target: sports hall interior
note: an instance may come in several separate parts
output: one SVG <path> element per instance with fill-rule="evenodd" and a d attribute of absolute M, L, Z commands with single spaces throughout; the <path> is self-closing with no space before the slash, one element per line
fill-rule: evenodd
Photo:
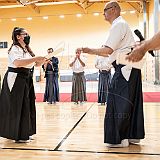
<path fill-rule="evenodd" d="M 160 118 L 160 74 L 159 51 L 154 51 L 156 57 L 152 57 L 149 53 L 145 57 L 146 61 L 142 69 L 144 109 L 145 127 L 146 137 L 137 145 L 131 145 L 127 148 L 107 148 L 103 141 L 104 133 L 103 124 L 104 126 L 104 117 L 106 106 L 102 106 L 97 103 L 98 81 L 98 71 L 95 67 L 95 55 L 84 54 L 87 59 L 85 70 L 86 77 L 87 97 L 88 101 L 82 104 L 76 105 L 70 101 L 72 82 L 72 71 L 69 66 L 70 60 L 75 54 L 76 48 L 83 47 L 99 48 L 105 43 L 111 26 L 104 18 L 103 11 L 105 4 L 108 0 L 0 0 L 0 84 L 2 85 L 4 75 L 7 69 L 8 58 L 8 50 L 12 43 L 12 31 L 14 27 L 22 27 L 27 30 L 31 37 L 30 47 L 36 55 L 43 56 L 47 55 L 47 49 L 52 48 L 55 50 L 62 48 L 65 50 L 55 55 L 59 60 L 59 74 L 60 102 L 53 104 L 48 104 L 42 100 L 45 88 L 45 81 L 43 67 L 35 67 L 34 76 L 33 76 L 36 95 L 37 127 L 37 133 L 31 143 L 23 144 L 17 144 L 12 141 L 0 137 L 0 159 L 7 160 L 21 159 L 22 160 L 45 159 L 52 160 L 50 159 L 63 160 L 70 159 L 77 160 L 81 159 L 85 160 L 96 159 L 119 159 L 123 160 L 130 159 L 160 159 L 160 142 L 159 138 Z M 128 23 L 134 35 L 135 40 L 139 42 L 139 38 L 134 33 L 135 28 L 140 30 L 143 36 L 147 39 L 151 38 L 154 34 L 158 32 L 160 28 L 160 0 L 120 0 L 119 3 L 121 7 L 121 15 Z"/>

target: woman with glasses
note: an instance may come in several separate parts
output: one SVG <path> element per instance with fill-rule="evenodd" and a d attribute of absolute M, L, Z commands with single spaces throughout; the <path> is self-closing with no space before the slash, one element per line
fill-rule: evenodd
<path fill-rule="evenodd" d="M 33 53 L 29 46 L 30 41 L 30 37 L 27 32 L 24 28 L 15 27 L 12 33 L 12 40 L 13 42 L 8 52 L 8 69 L 4 77 L 2 88 L 0 96 L 0 136 L 8 139 L 15 140 L 15 142 L 28 142 L 30 136 L 36 133 L 36 120 L 35 99 L 34 88 L 33 84 L 32 75 L 31 69 L 32 69 L 34 65 L 39 66 L 45 62 L 45 57 L 36 57 Z"/>

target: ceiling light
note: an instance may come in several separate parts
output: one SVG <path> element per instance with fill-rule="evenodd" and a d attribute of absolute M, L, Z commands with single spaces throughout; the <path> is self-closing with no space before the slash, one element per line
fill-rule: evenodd
<path fill-rule="evenodd" d="M 47 20 L 48 18 L 48 16 L 44 16 L 43 19 Z"/>
<path fill-rule="evenodd" d="M 63 1 L 51 2 L 37 3 L 36 2 L 36 6 L 40 6 L 51 5 L 57 5 L 66 4 L 70 4 L 79 3 L 75 0 L 70 0 L 72 1 Z"/>
<path fill-rule="evenodd" d="M 16 21 L 16 19 L 14 18 L 12 18 L 11 21 Z"/>
<path fill-rule="evenodd" d="M 129 12 L 131 13 L 132 14 L 133 14 L 137 11 L 134 10 Z"/>
<path fill-rule="evenodd" d="M 76 14 L 77 17 L 82 17 L 82 14 L 78 14 L 80 13 Z"/>
<path fill-rule="evenodd" d="M 58 16 L 61 18 L 62 18 L 66 17 L 63 15 Z"/>
<path fill-rule="evenodd" d="M 42 6 L 51 5 L 55 5 L 68 4 L 72 4 L 79 3 L 75 0 L 71 1 L 67 1 L 55 2 L 48 2 L 44 3 L 46 2 L 42 3 L 36 3 L 36 6 Z M 26 7 L 23 5 L 9 5 L 5 6 L 0 6 L 0 8 L 13 8 Z M 30 4 L 34 2 L 35 1 L 31 2 Z M 25 4 L 27 3 L 22 3 Z"/>
<path fill-rule="evenodd" d="M 16 8 L 25 7 L 22 5 L 8 5 L 6 6 L 0 6 L 1 9 L 6 8 Z"/>
<path fill-rule="evenodd" d="M 121 11 L 121 14 L 126 14 L 126 11 Z"/>
<path fill-rule="evenodd" d="M 32 20 L 32 17 L 28 17 L 27 20 Z"/>
<path fill-rule="evenodd" d="M 20 0 L 21 3 L 28 3 L 30 1 L 28 0 Z"/>
<path fill-rule="evenodd" d="M 96 12 L 92 14 L 95 16 L 99 16 L 101 14 Z"/>

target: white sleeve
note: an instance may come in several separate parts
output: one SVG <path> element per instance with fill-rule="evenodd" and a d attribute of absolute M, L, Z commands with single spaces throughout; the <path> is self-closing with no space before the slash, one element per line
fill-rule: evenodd
<path fill-rule="evenodd" d="M 69 62 L 70 63 L 72 63 L 74 61 L 74 57 L 72 57 L 74 56 L 70 57 Z"/>
<path fill-rule="evenodd" d="M 9 57 L 12 63 L 17 59 L 23 59 L 24 58 L 23 51 L 22 51 L 17 47 L 15 46 L 14 45 L 9 53 Z"/>
<path fill-rule="evenodd" d="M 118 47 L 121 41 L 125 37 L 126 33 L 126 27 L 124 23 L 118 23 L 116 24 L 111 27 L 109 35 L 107 40 L 105 44 L 105 46 L 107 46 L 113 49 L 114 50 L 116 50 Z"/>
<path fill-rule="evenodd" d="M 109 61 L 109 58 L 107 57 L 106 56 L 101 65 L 101 69 L 108 70 L 110 70 L 112 66 Z"/>
<path fill-rule="evenodd" d="M 100 61 L 99 56 L 97 56 L 95 62 L 95 67 L 100 70 L 101 70 L 101 65 Z"/>
<path fill-rule="evenodd" d="M 87 57 L 85 56 L 80 56 L 80 58 L 82 61 L 82 62 L 86 64 L 87 60 Z"/>
<path fill-rule="evenodd" d="M 96 56 L 95 61 L 95 66 L 99 65 L 98 64 L 98 56 Z"/>

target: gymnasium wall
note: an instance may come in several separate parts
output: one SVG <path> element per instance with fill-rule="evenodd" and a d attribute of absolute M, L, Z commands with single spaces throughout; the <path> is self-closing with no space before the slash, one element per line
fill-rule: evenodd
<path fill-rule="evenodd" d="M 62 46 L 65 46 L 65 50 L 63 53 L 56 55 L 60 60 L 60 70 L 69 69 L 69 63 L 70 57 L 74 55 L 75 49 L 78 47 L 86 46 L 95 48 L 101 46 L 105 42 L 110 26 L 110 24 L 104 20 L 103 11 L 104 3 L 95 4 L 88 8 L 87 13 L 84 14 L 84 10 L 80 6 L 73 4 L 46 6 L 40 7 L 40 14 L 38 14 L 32 10 L 26 7 L 20 8 L 0 9 L 0 41 L 7 41 L 9 46 L 11 45 L 11 35 L 12 31 L 15 26 L 23 27 L 27 29 L 31 36 L 31 47 L 36 55 L 46 55 L 47 48 L 52 47 L 55 49 Z M 122 10 L 127 13 L 122 15 L 126 20 L 129 24 L 132 30 L 140 28 L 139 24 L 140 16 L 137 12 L 132 14 L 128 11 L 135 10 L 132 6 L 127 3 L 120 3 Z M 7 49 L 0 49 L 0 71 L 3 75 L 7 65 Z M 87 69 L 94 69 L 95 56 L 86 55 L 88 60 L 87 63 Z M 100 16 L 94 16 L 93 13 L 96 12 L 100 12 Z M 76 13 L 82 13 L 82 17 L 76 17 Z M 48 16 L 47 21 L 42 18 L 43 16 Z M 60 15 L 64 15 L 66 18 L 59 18 Z M 16 21 L 12 21 L 11 18 L 16 18 Z M 32 17 L 30 21 L 25 18 Z"/>

